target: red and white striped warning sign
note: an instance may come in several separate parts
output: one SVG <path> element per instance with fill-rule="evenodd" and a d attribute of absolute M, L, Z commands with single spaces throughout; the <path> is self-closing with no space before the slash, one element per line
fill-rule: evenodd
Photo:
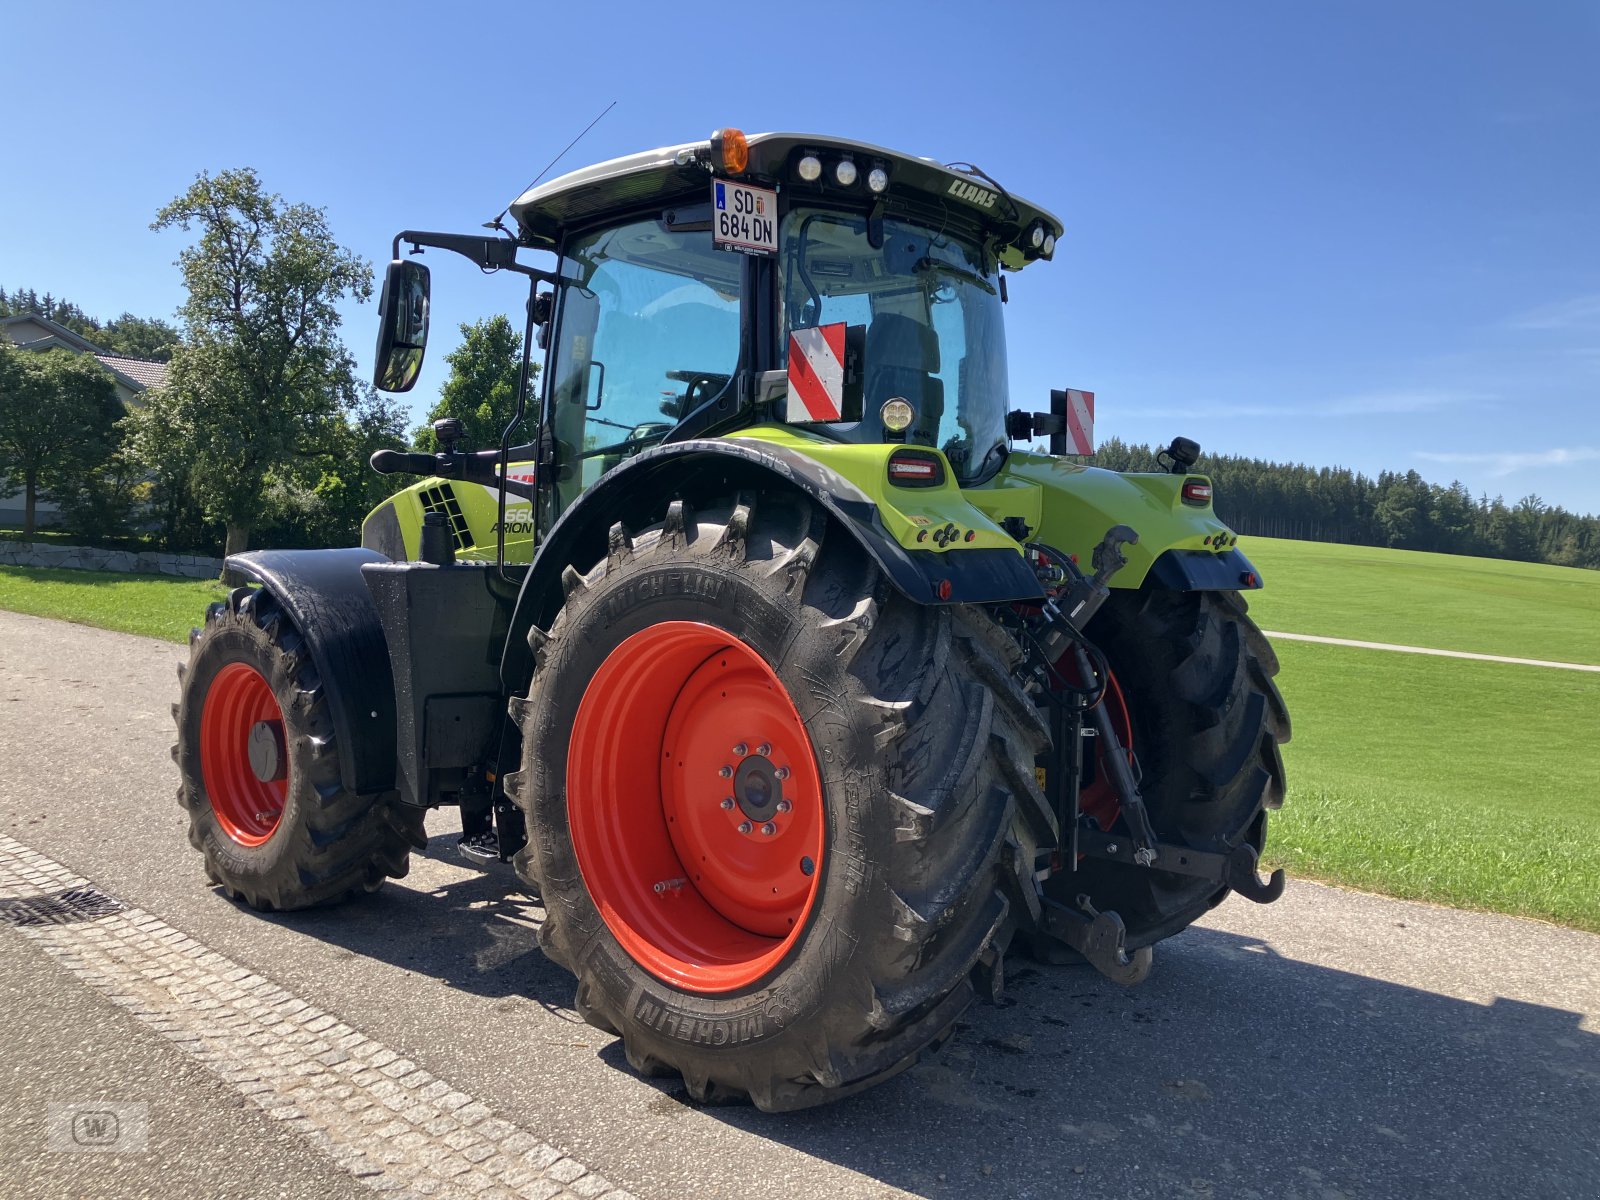
<path fill-rule="evenodd" d="M 790 334 L 788 353 L 788 389 L 785 420 L 792 423 L 811 421 L 836 421 L 842 418 L 844 390 L 844 364 L 847 324 L 835 324 L 795 329 Z"/>
<path fill-rule="evenodd" d="M 1093 425 L 1094 421 L 1094 393 L 1073 389 L 1067 389 L 1067 455 L 1092 455 L 1094 451 Z"/>

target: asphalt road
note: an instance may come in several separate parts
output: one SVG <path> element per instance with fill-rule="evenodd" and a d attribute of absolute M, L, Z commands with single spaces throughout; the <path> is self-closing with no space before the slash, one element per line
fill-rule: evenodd
<path fill-rule="evenodd" d="M 693 1106 L 675 1081 L 641 1081 L 626 1068 L 615 1040 L 576 1020 L 569 977 L 541 957 L 533 935 L 542 912 L 508 871 L 481 875 L 455 862 L 447 813 L 407 879 L 341 909 L 266 918 L 235 907 L 208 885 L 174 799 L 176 773 L 168 754 L 179 647 L 0 612 L 0 831 L 388 1046 L 638 1197 L 1389 1196 L 1597 1197 L 1600 1189 L 1600 937 L 1510 918 L 1465 913 L 1294 882 L 1281 902 L 1263 909 L 1234 900 L 1159 950 L 1150 980 L 1126 992 L 1086 970 L 1011 962 L 1006 1007 L 976 1006 L 945 1053 L 873 1091 L 820 1110 L 780 1116 Z M 317 1146 L 238 1098 L 229 1084 L 45 954 L 20 930 L 0 923 L 0 1192 L 7 1196 L 350 1196 L 369 1193 Z M 43 1108 L 88 1099 L 148 1104 L 149 1150 L 89 1156 L 46 1150 Z"/>

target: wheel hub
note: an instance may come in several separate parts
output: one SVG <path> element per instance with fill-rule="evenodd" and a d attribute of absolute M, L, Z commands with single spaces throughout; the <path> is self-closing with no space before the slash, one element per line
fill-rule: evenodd
<path fill-rule="evenodd" d="M 769 823 L 778 813 L 782 807 L 785 812 L 782 780 L 778 774 L 778 770 L 770 760 L 761 754 L 753 754 L 744 758 L 737 768 L 734 778 L 734 797 L 739 811 L 756 824 Z"/>
<path fill-rule="evenodd" d="M 283 727 L 282 722 L 263 720 L 255 723 L 250 730 L 247 748 L 249 764 L 257 780 L 263 783 L 269 783 L 286 778 L 286 762 Z"/>

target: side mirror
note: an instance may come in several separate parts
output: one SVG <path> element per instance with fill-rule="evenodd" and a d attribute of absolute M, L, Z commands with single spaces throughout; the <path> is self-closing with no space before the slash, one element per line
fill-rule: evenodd
<path fill-rule="evenodd" d="M 374 386 L 388 392 L 406 392 L 414 386 L 423 364 L 429 320 L 430 279 L 427 267 L 411 259 L 397 259 L 389 263 L 380 299 L 378 339 L 374 371 Z"/>

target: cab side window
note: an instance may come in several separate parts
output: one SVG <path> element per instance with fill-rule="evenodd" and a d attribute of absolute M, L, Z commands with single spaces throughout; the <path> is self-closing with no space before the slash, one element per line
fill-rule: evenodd
<path fill-rule="evenodd" d="M 557 443 L 557 504 L 563 510 L 602 474 L 640 450 L 658 444 L 687 413 L 729 386 L 738 366 L 741 256 L 714 250 L 707 232 L 673 232 L 652 218 L 573 239 L 565 249 L 552 390 L 552 426 Z"/>

